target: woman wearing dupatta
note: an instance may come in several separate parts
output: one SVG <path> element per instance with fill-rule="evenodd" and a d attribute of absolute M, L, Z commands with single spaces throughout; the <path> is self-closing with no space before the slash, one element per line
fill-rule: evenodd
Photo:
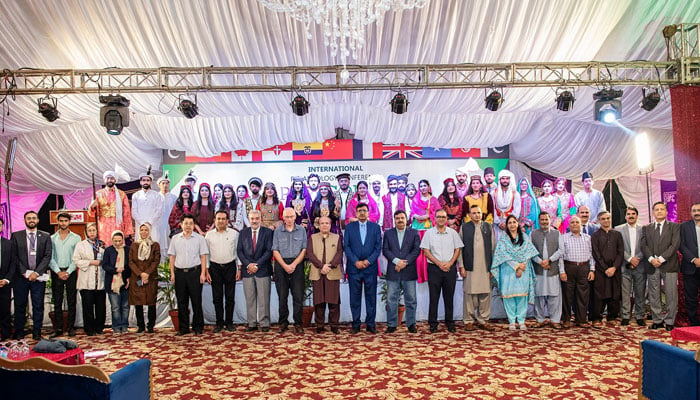
<path fill-rule="evenodd" d="M 311 212 L 311 205 L 312 203 L 311 196 L 304 182 L 303 177 L 292 177 L 292 186 L 289 191 L 285 203 L 285 207 L 294 209 L 296 214 L 295 224 L 302 226 L 306 229 L 309 236 L 310 236 L 309 224 Z"/>
<path fill-rule="evenodd" d="M 433 197 L 430 185 L 427 180 L 423 179 L 419 181 L 419 189 L 420 193 L 416 195 L 411 203 L 411 227 L 417 230 L 422 241 L 425 231 L 435 226 L 435 215 L 437 211 L 441 209 L 440 205 L 437 198 Z M 418 278 L 417 277 L 418 284 L 427 281 L 427 260 L 422 251 L 416 261 Z"/>
<path fill-rule="evenodd" d="M 563 234 L 567 232 L 570 218 L 577 213 L 577 209 L 573 195 L 566 190 L 566 178 L 561 177 L 556 179 L 555 184 L 556 193 L 553 195 L 559 199 L 561 207 L 561 218 L 562 222 L 559 226 L 559 231 Z"/>
<path fill-rule="evenodd" d="M 538 199 L 538 203 L 540 210 L 549 213 L 552 228 L 558 229 L 562 221 L 562 210 L 561 203 L 558 197 L 554 196 L 553 193 L 554 184 L 551 180 L 545 179 L 541 186 L 543 193 Z"/>
<path fill-rule="evenodd" d="M 521 330 L 526 330 L 525 320 L 529 303 L 534 304 L 534 273 L 531 258 L 539 254 L 533 244 L 520 228 L 518 220 L 515 216 L 511 215 L 506 218 L 506 234 L 500 236 L 494 254 L 491 272 L 497 283 L 509 322 L 509 330 L 515 330 L 517 321 Z"/>
<path fill-rule="evenodd" d="M 539 206 L 529 181 L 524 177 L 519 180 L 518 185 L 521 201 L 520 224 L 528 235 L 535 229 L 539 228 Z"/>
<path fill-rule="evenodd" d="M 352 196 L 351 200 L 348 203 L 345 222 L 345 225 L 358 220 L 356 216 L 356 209 L 359 203 L 363 203 L 368 205 L 369 213 L 369 221 L 376 223 L 379 223 L 380 215 L 379 208 L 376 202 L 369 193 L 369 187 L 367 181 L 359 181 L 357 184 L 357 190 L 356 194 Z"/>

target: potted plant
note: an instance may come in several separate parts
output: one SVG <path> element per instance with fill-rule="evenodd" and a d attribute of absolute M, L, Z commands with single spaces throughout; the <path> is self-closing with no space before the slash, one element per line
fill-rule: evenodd
<path fill-rule="evenodd" d="M 302 318 L 302 326 L 306 328 L 310 327 L 312 318 L 313 317 L 314 309 L 312 302 L 312 295 L 313 293 L 312 282 L 309 278 L 311 267 L 311 263 L 307 261 L 304 264 L 304 293 L 303 302 L 304 302 Z"/>
<path fill-rule="evenodd" d="M 398 322 L 400 326 L 403 320 L 403 315 L 405 310 L 405 306 L 403 303 L 403 282 L 400 283 L 401 296 L 399 297 L 398 314 Z M 387 309 L 388 287 L 386 279 L 381 279 L 382 282 L 380 290 L 381 301 L 385 304 L 385 310 Z"/>
<path fill-rule="evenodd" d="M 49 315 L 52 325 L 54 332 L 60 331 L 64 332 L 68 332 L 68 321 L 67 300 L 67 296 L 64 296 L 63 300 L 62 311 L 63 316 L 62 323 L 63 326 L 60 328 L 57 327 L 56 323 L 54 307 L 54 300 L 52 288 L 52 278 L 49 278 L 46 284 L 46 296 L 48 297 L 49 309 Z"/>
<path fill-rule="evenodd" d="M 169 309 L 169 314 L 174 328 L 177 332 L 179 329 L 179 325 L 177 304 L 174 285 L 171 282 L 171 274 L 169 262 L 167 259 L 166 262 L 159 265 L 158 268 L 158 295 L 157 299 L 159 303 L 168 305 Z"/>

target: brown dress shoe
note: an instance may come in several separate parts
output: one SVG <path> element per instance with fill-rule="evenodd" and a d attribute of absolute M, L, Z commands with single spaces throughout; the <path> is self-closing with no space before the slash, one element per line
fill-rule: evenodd
<path fill-rule="evenodd" d="M 534 326 L 533 324 L 533 328 L 543 328 L 547 326 L 548 325 L 547 323 L 543 321 L 544 322 L 537 322 Z"/>
<path fill-rule="evenodd" d="M 468 331 L 474 331 L 475 329 L 474 324 L 470 322 L 470 323 L 465 324 L 465 330 Z"/>
<path fill-rule="evenodd" d="M 552 322 L 551 327 L 554 329 L 558 330 L 563 329 L 563 327 L 561 323 L 553 323 Z"/>
<path fill-rule="evenodd" d="M 573 324 L 569 321 L 566 321 L 562 323 L 562 327 L 565 329 L 567 329 L 571 327 L 572 325 Z"/>
<path fill-rule="evenodd" d="M 482 329 L 488 331 L 493 331 L 496 329 L 492 325 L 487 322 L 480 326 L 481 328 Z"/>
<path fill-rule="evenodd" d="M 601 329 L 605 326 L 604 325 L 601 321 L 596 321 L 592 323 L 592 327 L 595 329 Z"/>
<path fill-rule="evenodd" d="M 576 325 L 577 327 L 586 329 L 590 328 L 590 325 L 586 322 L 580 322 L 576 323 Z"/>

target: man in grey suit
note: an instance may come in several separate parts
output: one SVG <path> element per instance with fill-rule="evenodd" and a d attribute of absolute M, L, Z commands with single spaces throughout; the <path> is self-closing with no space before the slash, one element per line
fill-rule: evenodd
<path fill-rule="evenodd" d="M 539 253 L 538 256 L 533 257 L 533 267 L 535 274 L 535 314 L 537 322 L 535 328 L 545 327 L 545 306 L 546 306 L 552 328 L 557 329 L 562 329 L 561 320 L 562 308 L 561 283 L 559 275 L 565 272 L 562 264 L 560 271 L 559 260 L 563 254 L 559 247 L 559 231 L 550 227 L 550 216 L 545 210 L 539 214 L 539 229 L 534 230 L 531 234 L 531 241 Z"/>
<path fill-rule="evenodd" d="M 665 220 L 668 213 L 666 206 L 662 201 L 654 204 L 652 211 L 655 221 L 643 228 L 641 245 L 644 258 L 649 262 L 647 269 L 647 280 L 649 301 L 651 306 L 653 323 L 648 329 L 659 329 L 665 326 L 668 331 L 672 330 L 677 312 L 678 294 L 677 282 L 679 267 L 679 262 L 677 252 L 680 245 L 680 225 Z M 664 290 L 668 310 L 665 316 L 662 316 L 661 291 L 661 283 L 662 279 L 664 283 Z"/>
<path fill-rule="evenodd" d="M 647 326 L 644 318 L 645 312 L 646 273 L 645 268 L 646 263 L 643 256 L 641 244 L 642 234 L 642 227 L 637 224 L 638 214 L 638 210 L 634 207 L 629 206 L 626 210 L 625 217 L 626 223 L 618 226 L 615 229 L 622 234 L 624 246 L 623 264 L 621 269 L 622 277 L 621 325 L 625 326 L 629 325 L 631 317 L 631 296 L 634 295 L 634 317 L 638 326 Z"/>
<path fill-rule="evenodd" d="M 697 201 L 691 205 L 691 213 L 692 219 L 681 224 L 681 242 L 680 249 L 682 257 L 681 271 L 683 274 L 685 301 L 686 308 L 691 326 L 700 326 L 700 319 L 697 312 L 698 308 L 698 289 L 700 286 L 700 254 L 699 250 L 700 246 L 700 201 Z"/>

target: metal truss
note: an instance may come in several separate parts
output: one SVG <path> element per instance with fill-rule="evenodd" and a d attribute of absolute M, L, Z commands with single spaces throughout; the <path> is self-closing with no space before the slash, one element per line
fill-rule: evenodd
<path fill-rule="evenodd" d="M 666 42 L 668 60 L 680 60 L 679 71 L 680 83 L 687 84 L 696 84 L 700 83 L 700 23 L 683 23 L 681 24 L 666 26 L 662 32 Z"/>
<path fill-rule="evenodd" d="M 443 89 L 505 87 L 546 87 L 603 85 L 624 86 L 663 86 L 684 83 L 700 83 L 697 72 L 700 68 L 700 58 L 682 58 L 674 61 L 654 62 L 643 61 L 623 62 L 530 63 L 488 64 L 381 65 L 347 66 L 348 76 L 346 80 L 341 79 L 343 66 L 306 67 L 223 67 L 123 69 L 119 68 L 74 70 L 50 70 L 32 69 L 4 70 L 4 78 L 0 84 L 0 95 L 25 95 L 87 93 L 181 92 L 249 92 L 366 90 L 408 88 Z"/>

